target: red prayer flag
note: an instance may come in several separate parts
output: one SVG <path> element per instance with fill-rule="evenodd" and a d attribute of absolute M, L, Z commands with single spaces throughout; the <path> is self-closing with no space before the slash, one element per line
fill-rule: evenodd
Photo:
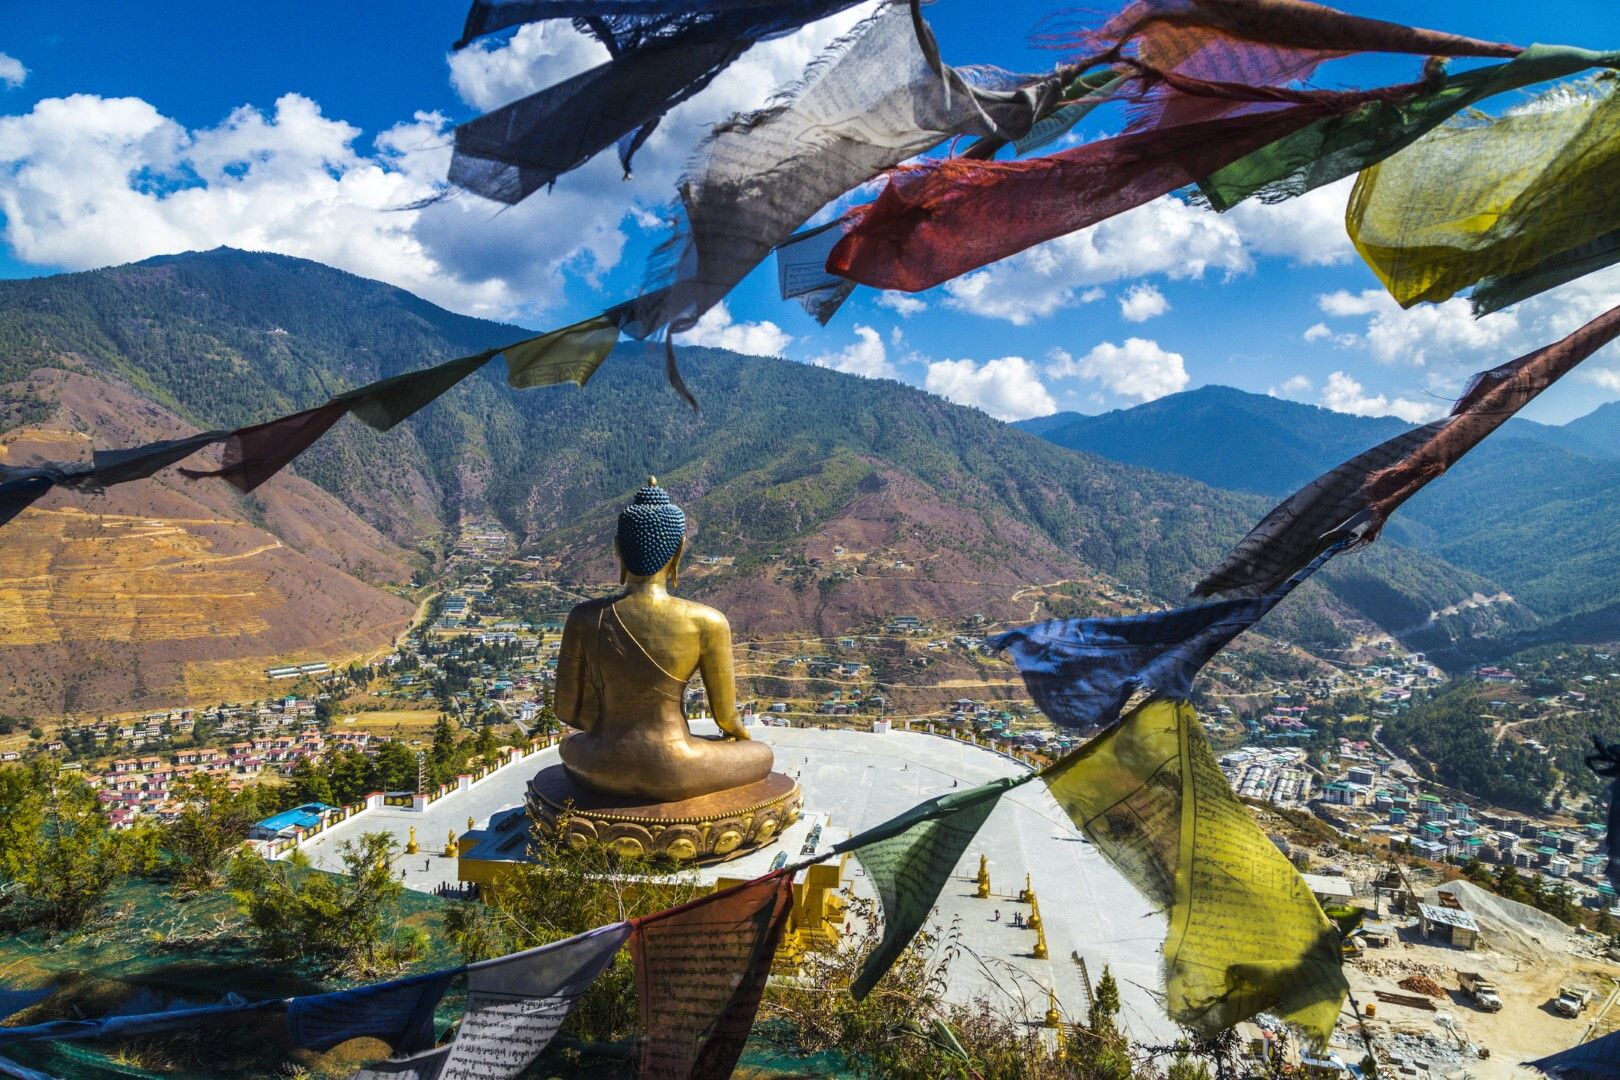
<path fill-rule="evenodd" d="M 1614 307 L 1559 341 L 1475 377 L 1442 429 L 1404 460 L 1372 475 L 1363 488 L 1372 516 L 1372 531 L 1376 531 L 1395 509 L 1441 474 L 1543 391 L 1600 348 L 1620 336 L 1620 306 Z"/>
<path fill-rule="evenodd" d="M 792 873 L 780 871 L 634 922 L 630 938 L 645 1044 L 640 1073 L 650 1080 L 721 1080 L 731 1075 L 746 1042 L 780 938 L 792 906 Z"/>
<path fill-rule="evenodd" d="M 846 214 L 847 232 L 828 257 L 827 271 L 864 284 L 891 290 L 920 291 L 1043 242 L 1088 227 L 1186 185 L 1316 120 L 1353 111 L 1372 101 L 1397 101 L 1421 91 L 1425 84 L 1413 83 L 1357 92 L 1301 91 L 1213 82 L 1157 72 L 1151 76 L 1179 94 L 1222 101 L 1241 112 L 1186 123 L 1162 124 L 1040 158 L 1006 161 L 951 158 L 893 170 L 879 199 Z"/>

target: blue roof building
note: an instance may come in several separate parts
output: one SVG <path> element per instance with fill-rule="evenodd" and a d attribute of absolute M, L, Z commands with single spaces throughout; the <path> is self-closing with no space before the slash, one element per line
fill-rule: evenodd
<path fill-rule="evenodd" d="M 254 839 L 275 839 L 292 836 L 298 828 L 308 830 L 320 824 L 331 813 L 338 808 L 317 802 L 303 805 L 274 815 L 259 822 L 250 829 L 250 837 Z"/>

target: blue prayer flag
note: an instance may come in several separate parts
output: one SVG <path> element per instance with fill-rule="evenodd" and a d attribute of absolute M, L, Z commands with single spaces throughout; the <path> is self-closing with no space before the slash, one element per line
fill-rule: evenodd
<path fill-rule="evenodd" d="M 287 1008 L 287 1024 L 290 1037 L 300 1046 L 322 1052 L 351 1038 L 369 1036 L 388 1042 L 397 1053 L 412 1053 L 432 1047 L 435 1041 L 434 1010 L 454 977 L 462 968 L 434 972 L 395 981 L 324 994 L 292 999 Z"/>
<path fill-rule="evenodd" d="M 1349 543 L 1342 538 L 1276 589 L 1260 597 L 1221 601 L 1204 605 L 1123 617 L 1059 620 L 1007 631 L 988 640 L 992 650 L 1008 649 L 1038 707 L 1058 726 L 1082 730 L 1111 725 L 1135 691 L 1184 700 L 1190 695 L 1192 679 L 1214 654 L 1266 614 L 1288 593 Z"/>

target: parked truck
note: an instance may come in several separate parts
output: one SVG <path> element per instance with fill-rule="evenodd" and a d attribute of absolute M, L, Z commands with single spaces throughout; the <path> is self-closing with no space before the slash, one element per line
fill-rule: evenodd
<path fill-rule="evenodd" d="M 1482 975 L 1474 972 L 1458 972 L 1461 987 L 1471 998 L 1477 1007 L 1483 1010 L 1493 1012 L 1501 1010 L 1503 1005 L 1497 989 L 1493 983 Z"/>
<path fill-rule="evenodd" d="M 1573 1018 L 1579 1016 L 1591 1001 L 1593 997 L 1593 991 L 1587 988 L 1567 987 L 1561 987 L 1559 995 L 1553 1003 L 1554 1008 L 1562 1015 Z"/>

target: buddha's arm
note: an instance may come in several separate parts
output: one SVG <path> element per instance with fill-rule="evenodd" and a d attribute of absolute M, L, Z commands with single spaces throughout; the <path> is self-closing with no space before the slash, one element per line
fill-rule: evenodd
<path fill-rule="evenodd" d="M 735 716 L 735 693 L 733 653 L 729 623 L 717 612 L 703 624 L 700 666 L 707 698 L 717 724 L 723 733 L 737 739 L 746 740 L 752 738 Z"/>
<path fill-rule="evenodd" d="M 584 649 L 576 616 L 571 613 L 565 624 L 559 649 L 554 701 L 555 714 L 563 724 L 584 730 L 589 719 L 583 707 L 583 699 L 586 683 Z"/>

